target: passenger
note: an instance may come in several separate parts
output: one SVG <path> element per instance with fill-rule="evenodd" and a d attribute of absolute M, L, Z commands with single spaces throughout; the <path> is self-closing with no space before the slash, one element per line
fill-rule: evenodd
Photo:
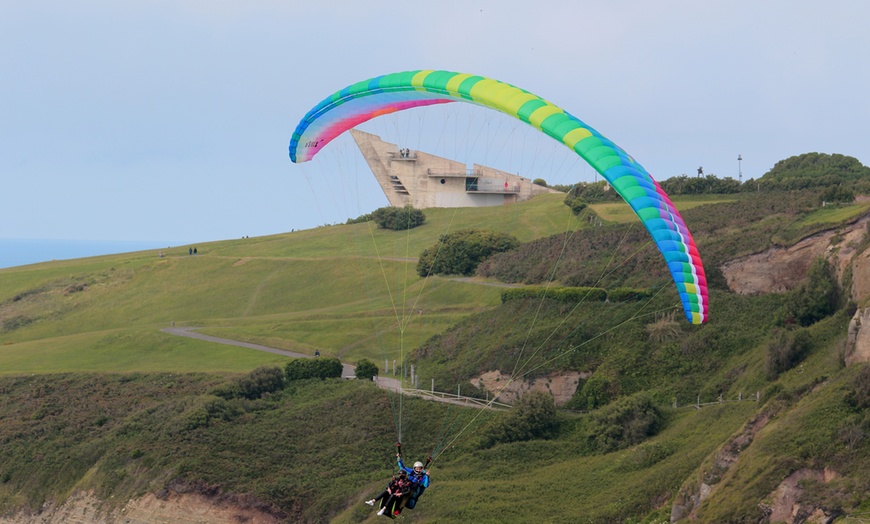
<path fill-rule="evenodd" d="M 381 501 L 380 508 L 377 515 L 397 516 L 401 513 L 403 499 L 411 492 L 412 484 L 408 478 L 406 472 L 403 470 L 393 477 L 385 490 L 376 497 L 370 500 L 366 501 L 367 505 L 374 506 L 375 502 Z"/>

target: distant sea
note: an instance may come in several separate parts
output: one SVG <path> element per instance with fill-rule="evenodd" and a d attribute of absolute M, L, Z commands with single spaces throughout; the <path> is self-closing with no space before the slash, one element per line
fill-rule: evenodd
<path fill-rule="evenodd" d="M 176 242 L 142 241 L 112 241 L 78 240 L 14 239 L 0 239 L 0 268 L 10 267 L 55 260 L 61 260 L 130 252 L 152 249 L 164 249 L 170 246 L 184 245 Z"/>

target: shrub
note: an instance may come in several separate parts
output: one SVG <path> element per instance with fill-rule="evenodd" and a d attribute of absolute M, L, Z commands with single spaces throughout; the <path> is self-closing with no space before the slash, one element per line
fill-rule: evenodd
<path fill-rule="evenodd" d="M 472 275 L 479 264 L 490 255 L 511 250 L 517 248 L 520 244 L 516 238 L 507 234 L 480 230 L 468 229 L 446 234 L 441 236 L 437 244 L 423 251 L 418 260 L 417 271 L 419 275 L 424 277 L 434 274 L 445 274 Z"/>
<path fill-rule="evenodd" d="M 665 315 L 654 322 L 646 325 L 645 329 L 649 337 L 649 340 L 655 343 L 662 343 L 666 341 L 674 339 L 682 333 L 681 324 L 676 320 L 674 314 L 670 313 Z"/>
<path fill-rule="evenodd" d="M 355 374 L 358 379 L 364 379 L 371 380 L 375 376 L 379 375 L 379 371 L 377 365 L 373 362 L 367 359 L 363 358 L 356 364 Z"/>
<path fill-rule="evenodd" d="M 285 367 L 285 376 L 288 381 L 316 378 L 322 379 L 331 378 L 341 378 L 343 366 L 338 358 L 320 358 L 312 359 L 302 358 L 290 361 Z"/>
<path fill-rule="evenodd" d="M 425 221 L 425 215 L 422 210 L 407 206 L 400 208 L 390 206 L 377 209 L 371 213 L 372 220 L 374 220 L 380 228 L 384 229 L 399 230 L 408 230 L 422 225 Z"/>
<path fill-rule="evenodd" d="M 548 187 L 548 185 L 545 179 L 541 178 L 535 178 L 532 183 L 539 186 Z"/>
<path fill-rule="evenodd" d="M 792 368 L 804 358 L 808 352 L 811 345 L 811 339 L 808 330 L 802 329 L 790 330 L 776 327 L 772 333 L 768 343 L 765 366 L 768 379 L 774 380 L 782 373 Z"/>
<path fill-rule="evenodd" d="M 351 218 L 347 219 L 346 224 L 348 225 L 367 222 L 373 220 L 373 213 L 367 213 L 360 216 L 356 218 Z"/>
<path fill-rule="evenodd" d="M 216 395 L 225 399 L 239 398 L 254 399 L 260 398 L 265 394 L 281 390 L 284 385 L 284 376 L 282 370 L 278 367 L 263 366 L 254 370 L 247 375 L 234 381 L 229 385 L 215 391 Z"/>
<path fill-rule="evenodd" d="M 504 413 L 483 429 L 481 446 L 485 448 L 489 448 L 498 443 L 525 441 L 535 439 L 545 439 L 553 437 L 557 434 L 559 424 L 557 419 L 555 404 L 551 394 L 543 392 L 529 392 L 522 396 L 512 410 Z"/>
<path fill-rule="evenodd" d="M 239 380 L 239 392 L 244 398 L 251 399 L 261 398 L 265 393 L 272 393 L 281 390 L 284 385 L 284 377 L 282 371 L 279 367 L 270 367 L 264 366 L 254 370 L 247 376 Z"/>
<path fill-rule="evenodd" d="M 608 201 L 617 201 L 621 199 L 618 193 L 610 187 L 608 183 L 604 181 L 589 183 L 578 183 L 571 187 L 566 196 L 564 203 L 573 209 L 579 200 L 585 207 L 585 203 L 596 203 Z"/>
<path fill-rule="evenodd" d="M 829 316 L 836 311 L 839 299 L 839 293 L 838 284 L 832 267 L 828 261 L 823 258 L 817 258 L 809 268 L 805 282 L 789 294 L 784 307 L 785 321 L 789 322 L 793 321 L 802 326 L 809 326 L 820 320 Z"/>
<path fill-rule="evenodd" d="M 641 393 L 630 397 L 625 397 L 591 414 L 587 430 L 587 438 L 592 449 L 604 453 L 626 448 L 638 444 L 648 437 L 655 435 L 663 425 L 663 417 L 659 411 L 654 405 L 650 396 L 645 393 Z"/>
<path fill-rule="evenodd" d="M 858 374 L 854 383 L 854 387 L 847 396 L 846 400 L 849 405 L 858 410 L 870 409 L 870 365 L 865 365 Z"/>

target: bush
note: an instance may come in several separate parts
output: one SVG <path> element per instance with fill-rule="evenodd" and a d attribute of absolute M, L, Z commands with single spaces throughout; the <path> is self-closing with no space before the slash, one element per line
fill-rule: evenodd
<path fill-rule="evenodd" d="M 363 358 L 356 364 L 355 374 L 358 379 L 364 379 L 371 380 L 375 376 L 379 375 L 379 371 L 377 365 L 373 362 L 367 359 Z"/>
<path fill-rule="evenodd" d="M 489 448 L 496 444 L 550 438 L 556 436 L 559 426 L 556 414 L 556 409 L 552 395 L 544 392 L 529 392 L 522 396 L 516 405 L 509 411 L 500 416 L 482 430 L 482 447 Z"/>
<path fill-rule="evenodd" d="M 792 368 L 806 356 L 811 346 L 811 338 L 808 330 L 804 329 L 793 330 L 778 328 L 773 331 L 768 344 L 765 365 L 768 380 L 774 380 L 782 373 Z"/>
<path fill-rule="evenodd" d="M 384 229 L 399 230 L 408 230 L 422 225 L 425 221 L 425 215 L 422 210 L 407 206 L 400 208 L 388 206 L 378 209 L 371 213 L 372 220 L 374 220 L 380 228 Z"/>
<path fill-rule="evenodd" d="M 579 216 L 588 206 L 587 202 L 583 198 L 577 197 L 568 199 L 566 197 L 565 204 L 569 206 L 572 212 L 575 216 Z"/>
<path fill-rule="evenodd" d="M 214 394 L 225 399 L 239 398 L 256 399 L 261 398 L 264 394 L 271 393 L 281 390 L 284 386 L 284 376 L 282 370 L 278 367 L 263 366 L 254 370 L 247 375 L 236 380 L 228 386 L 218 389 Z"/>
<path fill-rule="evenodd" d="M 284 385 L 284 377 L 280 367 L 261 367 L 254 370 L 247 376 L 239 380 L 239 392 L 244 398 L 251 399 L 261 398 L 265 393 L 272 393 L 281 390 Z"/>
<path fill-rule="evenodd" d="M 656 434 L 663 425 L 663 417 L 659 411 L 654 405 L 650 396 L 645 393 L 641 393 L 630 397 L 625 397 L 591 414 L 587 428 L 587 438 L 592 449 L 602 453 L 611 452 L 638 444 L 647 438 Z"/>
<path fill-rule="evenodd" d="M 346 224 L 348 225 L 367 222 L 373 220 L 373 213 L 367 213 L 360 216 L 356 218 L 351 218 L 347 219 Z"/>
<path fill-rule="evenodd" d="M 847 395 L 846 400 L 849 405 L 858 410 L 870 409 L 870 365 L 865 365 L 857 375 L 852 391 Z"/>
<path fill-rule="evenodd" d="M 442 235 L 437 244 L 423 251 L 418 260 L 417 271 L 419 275 L 424 277 L 434 274 L 454 274 L 467 276 L 472 275 L 479 264 L 490 255 L 511 250 L 517 248 L 520 244 L 516 238 L 507 234 L 488 231 L 468 229 Z"/>
<path fill-rule="evenodd" d="M 571 187 L 565 198 L 564 203 L 574 210 L 575 206 L 579 205 L 578 200 L 584 208 L 587 203 L 595 203 L 622 200 L 617 192 L 611 188 L 609 184 L 604 181 L 589 183 L 578 183 Z M 575 215 L 579 212 L 575 210 Z"/>
<path fill-rule="evenodd" d="M 288 381 L 316 378 L 322 379 L 331 378 L 341 378 L 343 366 L 338 358 L 320 358 L 312 359 L 302 358 L 290 361 L 285 367 L 285 376 Z"/>
<path fill-rule="evenodd" d="M 788 295 L 784 309 L 785 323 L 795 322 L 801 326 L 809 326 L 820 320 L 829 316 L 836 311 L 839 299 L 839 293 L 838 284 L 832 266 L 825 258 L 817 258 L 808 270 L 806 281 Z"/>

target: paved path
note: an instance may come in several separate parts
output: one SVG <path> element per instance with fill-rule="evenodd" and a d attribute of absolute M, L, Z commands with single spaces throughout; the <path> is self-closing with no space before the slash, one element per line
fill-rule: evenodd
<path fill-rule="evenodd" d="M 284 350 L 261 345 L 212 336 L 203 334 L 196 331 L 197 327 L 172 327 L 160 329 L 163 332 L 175 335 L 188 337 L 211 342 L 242 347 L 277 354 L 294 358 L 316 358 L 311 355 Z M 400 389 L 400 384 L 399 380 L 386 377 L 378 377 L 376 381 L 381 388 L 396 390 Z M 342 378 L 351 378 L 355 377 L 355 366 L 343 363 Z"/>
<path fill-rule="evenodd" d="M 378 376 L 374 379 L 378 387 L 411 395 L 433 401 L 489 409 L 506 409 L 511 406 L 491 401 L 484 402 L 480 399 L 439 392 L 402 388 L 399 379 Z M 247 348 L 295 358 L 316 358 L 311 355 L 284 350 L 261 345 L 206 335 L 195 331 L 198 327 L 188 327 L 173 327 L 160 329 L 163 332 L 179 336 L 183 336 L 216 343 L 243 347 Z M 343 363 L 342 378 L 355 378 L 355 366 Z"/>

